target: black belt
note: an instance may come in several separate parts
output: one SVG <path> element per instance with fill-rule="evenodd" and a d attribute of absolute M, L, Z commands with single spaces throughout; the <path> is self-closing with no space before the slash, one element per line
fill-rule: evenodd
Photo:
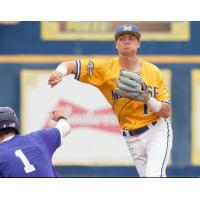
<path fill-rule="evenodd" d="M 145 126 L 134 130 L 123 130 L 123 136 L 127 137 L 128 136 L 135 136 L 139 135 L 143 133 L 147 130 L 149 129 L 149 125 L 148 125 Z M 153 121 L 150 125 L 154 125 L 153 126 L 158 122 L 156 120 L 154 123 Z"/>

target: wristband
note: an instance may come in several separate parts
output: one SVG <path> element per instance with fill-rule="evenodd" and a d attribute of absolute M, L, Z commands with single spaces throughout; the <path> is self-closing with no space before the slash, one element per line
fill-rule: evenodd
<path fill-rule="evenodd" d="M 67 66 L 65 64 L 61 63 L 61 65 L 60 63 L 56 69 L 56 71 L 60 72 L 63 76 L 67 75 L 68 71 Z"/>
<path fill-rule="evenodd" d="M 147 103 L 148 107 L 154 112 L 159 112 L 161 109 L 162 105 L 163 104 L 155 99 L 156 98 L 150 97 L 148 102 Z"/>

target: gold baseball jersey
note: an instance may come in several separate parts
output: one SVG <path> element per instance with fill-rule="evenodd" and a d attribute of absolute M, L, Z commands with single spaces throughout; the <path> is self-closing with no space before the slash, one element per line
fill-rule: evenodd
<path fill-rule="evenodd" d="M 90 84 L 98 88 L 105 97 L 110 104 L 118 120 L 122 130 L 134 130 L 147 125 L 152 122 L 157 121 L 160 117 L 150 110 L 145 103 L 125 98 L 121 98 L 113 92 L 116 87 L 116 79 L 120 76 L 120 70 L 124 69 L 120 65 L 118 56 L 110 59 L 94 59 L 90 60 L 88 59 L 76 60 L 76 70 L 75 79 L 76 79 L 82 82 Z M 145 61 L 141 61 L 142 65 L 141 68 L 140 75 L 148 87 L 150 92 L 150 95 L 159 101 L 164 101 L 170 103 L 170 98 L 165 86 L 162 75 L 161 71 L 154 65 Z"/>

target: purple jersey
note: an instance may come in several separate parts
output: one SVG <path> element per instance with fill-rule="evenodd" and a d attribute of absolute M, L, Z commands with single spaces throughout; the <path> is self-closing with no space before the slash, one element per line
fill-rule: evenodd
<path fill-rule="evenodd" d="M 61 142 L 61 136 L 59 130 L 56 128 L 50 128 L 48 129 L 42 129 L 27 135 L 22 136 L 16 135 L 11 139 L 7 141 L 0 143 L 0 177 L 56 177 L 55 169 L 52 164 L 52 156 L 56 149 L 60 146 Z"/>

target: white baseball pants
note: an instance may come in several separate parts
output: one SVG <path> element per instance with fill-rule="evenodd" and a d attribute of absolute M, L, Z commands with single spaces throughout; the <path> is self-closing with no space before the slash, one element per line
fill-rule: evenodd
<path fill-rule="evenodd" d="M 132 157 L 138 173 L 140 177 L 166 177 L 166 169 L 172 147 L 173 133 L 169 120 L 161 118 L 154 126 L 150 125 L 148 130 L 141 134 L 137 136 L 132 136 L 124 137 Z"/>

